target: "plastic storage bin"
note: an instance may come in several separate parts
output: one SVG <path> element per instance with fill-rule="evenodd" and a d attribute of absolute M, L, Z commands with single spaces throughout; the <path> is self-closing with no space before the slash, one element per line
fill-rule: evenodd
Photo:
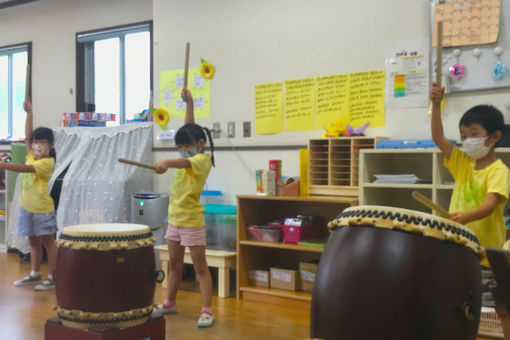
<path fill-rule="evenodd" d="M 236 241 L 237 219 L 237 207 L 232 205 L 208 204 L 204 206 L 205 210 L 204 217 L 205 215 L 206 231 L 207 249 L 227 251 L 236 251 Z"/>
<path fill-rule="evenodd" d="M 282 227 L 280 222 L 275 221 L 270 223 L 266 225 L 250 225 L 248 228 L 248 239 L 257 241 L 270 242 L 282 242 Z"/>
<path fill-rule="evenodd" d="M 201 194 L 200 201 L 204 206 L 209 204 L 222 205 L 224 204 L 224 197 L 221 191 L 217 190 L 203 190 Z"/>

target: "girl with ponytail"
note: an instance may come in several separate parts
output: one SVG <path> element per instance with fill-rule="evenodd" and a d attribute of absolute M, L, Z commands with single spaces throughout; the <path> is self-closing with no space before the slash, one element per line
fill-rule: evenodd
<path fill-rule="evenodd" d="M 168 226 L 166 236 L 169 254 L 167 296 L 162 305 L 158 306 L 159 313 L 172 314 L 177 313 L 176 298 L 182 275 L 185 246 L 189 248 L 194 268 L 199 280 L 201 293 L 202 305 L 200 316 L 197 322 L 197 327 L 208 327 L 212 325 L 214 320 L 211 308 L 212 282 L 205 255 L 206 237 L 204 213 L 204 208 L 199 200 L 203 188 L 211 168 L 214 164 L 214 148 L 210 130 L 194 123 L 193 100 L 190 90 L 183 88 L 182 95 L 187 104 L 185 120 L 185 125 L 178 130 L 175 136 L 175 143 L 181 158 L 165 160 L 155 163 L 155 172 L 159 174 L 165 173 L 169 168 L 175 168 L 170 188 L 170 200 L 168 212 Z M 204 153 L 207 141 L 209 139 L 211 155 Z"/>

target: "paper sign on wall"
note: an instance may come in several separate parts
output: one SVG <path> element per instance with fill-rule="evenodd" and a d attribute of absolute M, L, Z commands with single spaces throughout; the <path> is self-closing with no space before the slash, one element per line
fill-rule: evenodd
<path fill-rule="evenodd" d="M 269 134 L 282 132 L 283 128 L 283 83 L 272 83 L 255 85 L 255 132 L 258 134 Z"/>
<path fill-rule="evenodd" d="M 350 88 L 350 121 L 353 126 L 358 126 L 370 121 L 370 127 L 380 127 L 385 125 L 385 112 L 384 108 L 385 90 L 385 74 L 384 70 L 351 73 Z"/>
<path fill-rule="evenodd" d="M 171 118 L 184 118 L 186 110 L 186 102 L 182 100 L 181 93 L 184 82 L 184 69 L 166 70 L 160 72 L 160 106 L 168 111 Z M 193 96 L 194 104 L 194 113 L 195 117 L 210 117 L 210 100 L 209 89 L 210 81 L 202 77 L 199 68 L 189 68 L 188 86 Z"/>
<path fill-rule="evenodd" d="M 315 125 L 316 107 L 315 103 L 316 83 L 316 78 L 304 78 L 304 79 L 285 80 L 285 130 L 290 131 L 315 130 Z"/>
<path fill-rule="evenodd" d="M 350 79 L 349 74 L 338 74 L 340 75 L 325 76 L 317 78 L 317 127 L 320 129 L 324 129 L 333 121 L 338 118 L 349 114 L 349 83 Z"/>

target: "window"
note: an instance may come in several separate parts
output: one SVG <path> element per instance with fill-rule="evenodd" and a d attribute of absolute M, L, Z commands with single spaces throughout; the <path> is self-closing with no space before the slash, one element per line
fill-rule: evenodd
<path fill-rule="evenodd" d="M 24 130 L 26 114 L 23 108 L 23 103 L 25 99 L 26 83 L 26 75 L 27 65 L 31 59 L 31 43 L 25 43 L 17 45 L 0 47 L 0 139 L 18 139 L 24 137 Z"/>
<path fill-rule="evenodd" d="M 93 111 L 103 113 L 114 113 L 118 115 L 115 125 L 121 124 L 128 120 L 133 119 L 135 114 L 148 108 L 152 90 L 152 22 L 147 22 L 132 25 L 105 29 L 88 32 L 77 33 L 77 111 Z"/>

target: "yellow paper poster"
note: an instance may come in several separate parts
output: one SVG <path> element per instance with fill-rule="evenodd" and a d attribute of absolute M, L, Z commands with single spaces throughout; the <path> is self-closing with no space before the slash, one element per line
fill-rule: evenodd
<path fill-rule="evenodd" d="M 285 131 L 294 131 L 311 130 L 315 129 L 315 115 L 316 107 L 315 103 L 316 83 L 316 78 L 305 78 L 285 81 Z"/>
<path fill-rule="evenodd" d="M 356 127 L 364 124 L 370 122 L 370 127 L 380 127 L 385 125 L 385 112 L 384 108 L 385 90 L 385 70 L 375 71 L 359 72 L 350 74 L 350 116 L 351 124 Z"/>
<path fill-rule="evenodd" d="M 319 129 L 324 129 L 336 119 L 349 114 L 349 89 L 350 79 L 349 74 L 338 74 L 340 75 L 325 76 L 317 78 L 317 125 Z"/>
<path fill-rule="evenodd" d="M 185 118 L 186 104 L 181 97 L 181 93 L 184 82 L 184 69 L 166 70 L 160 72 L 160 107 L 166 109 L 169 113 L 170 118 Z M 204 78 L 200 73 L 200 68 L 190 68 L 188 78 L 188 87 L 193 96 L 194 104 L 194 113 L 195 117 L 210 117 L 210 97 L 209 92 L 210 80 Z"/>
<path fill-rule="evenodd" d="M 283 129 L 283 83 L 279 82 L 280 83 L 272 83 L 255 85 L 255 132 L 258 134 L 263 134 L 280 133 Z"/>

